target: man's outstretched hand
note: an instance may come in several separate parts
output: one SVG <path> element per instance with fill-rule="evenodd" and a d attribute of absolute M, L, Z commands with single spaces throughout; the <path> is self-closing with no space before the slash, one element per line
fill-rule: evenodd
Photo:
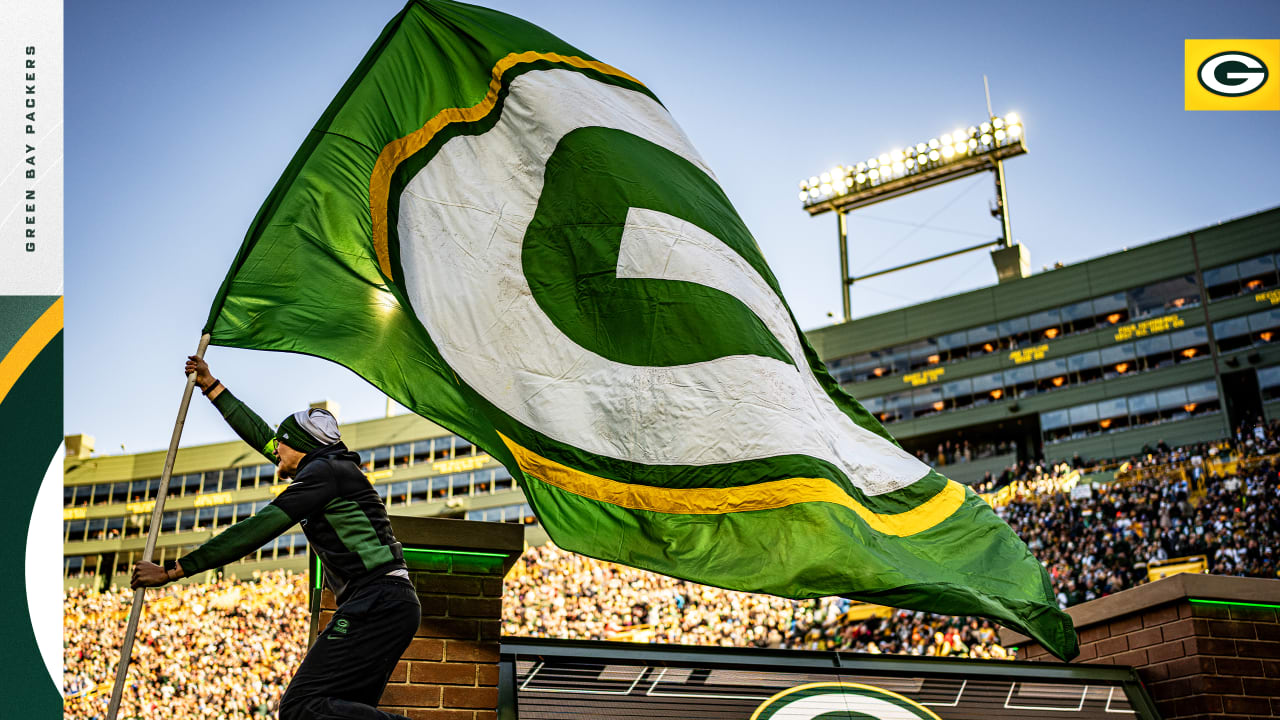
<path fill-rule="evenodd" d="M 162 566 L 146 561 L 139 561 L 134 567 L 131 578 L 131 588 L 136 589 L 140 587 L 157 587 L 162 586 L 170 582 L 170 575 Z"/>
<path fill-rule="evenodd" d="M 202 358 L 194 355 L 188 357 L 184 369 L 184 375 L 190 375 L 193 371 L 196 375 L 195 383 L 203 390 L 207 391 L 217 380 L 211 373 L 208 365 Z"/>

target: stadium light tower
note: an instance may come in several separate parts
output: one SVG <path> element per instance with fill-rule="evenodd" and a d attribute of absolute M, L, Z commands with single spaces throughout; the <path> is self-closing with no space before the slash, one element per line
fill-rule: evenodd
<path fill-rule="evenodd" d="M 992 115 L 979 125 L 958 129 L 906 148 L 895 149 L 852 165 L 840 165 L 800 182 L 800 201 L 811 217 L 833 210 L 837 214 L 844 321 L 851 320 L 850 290 L 855 282 L 991 246 L 998 246 L 992 255 L 1000 282 L 1025 276 L 1029 263 L 1025 248 L 1012 242 L 1003 160 L 1027 153 L 1023 123 L 1014 112 L 1001 117 Z M 987 171 L 995 173 L 996 207 L 991 211 L 1002 223 L 1002 236 L 995 240 L 856 277 L 849 275 L 846 212 L 950 181 Z"/>

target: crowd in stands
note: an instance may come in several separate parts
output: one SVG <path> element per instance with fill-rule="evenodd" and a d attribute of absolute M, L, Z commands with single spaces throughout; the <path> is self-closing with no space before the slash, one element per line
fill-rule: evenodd
<path fill-rule="evenodd" d="M 1276 577 L 1280 562 L 1280 478 L 1269 457 L 1280 452 L 1280 425 L 1257 423 L 1241 428 L 1230 442 L 1171 447 L 1161 443 L 1124 462 L 1107 464 L 1119 481 L 1071 488 L 1080 471 L 1095 471 L 1099 465 L 1077 457 L 1051 465 L 1019 463 L 975 490 L 1005 494 L 996 509 L 1047 566 L 1062 606 L 1077 604 L 1146 582 L 1149 565 L 1167 559 L 1203 554 L 1212 573 Z M 900 610 L 867 613 L 867 608 L 838 597 L 802 601 L 727 591 L 594 560 L 548 545 L 530 548 L 507 579 L 502 632 L 509 635 L 586 639 L 628 639 L 664 643 L 828 650 L 989 658 L 1010 657 L 989 621 Z M 121 718 L 256 718 L 273 708 L 304 652 L 307 623 L 304 578 L 272 571 L 245 582 L 222 581 L 165 588 L 148 596 L 151 610 L 140 631 Z M 80 588 L 67 591 L 65 601 L 65 685 L 68 717 L 103 718 L 132 593 L 127 590 L 94 591 Z"/>
<path fill-rule="evenodd" d="M 148 592 L 147 612 L 139 623 L 119 716 L 123 720 L 184 720 L 207 719 L 248 720 L 274 714 L 274 708 L 305 652 L 307 635 L 307 592 L 304 575 L 272 571 L 242 582 L 233 580 L 175 585 Z M 100 592 L 82 587 L 67 590 L 64 605 L 64 717 L 91 720 L 105 719 L 133 594 L 127 587 Z"/>
<path fill-rule="evenodd" d="M 520 561 L 521 565 L 506 581 L 503 634 L 555 638 L 612 639 L 634 627 L 642 629 L 630 637 L 658 643 L 821 650 L 852 650 L 873 652 L 988 657 L 1005 657 L 1005 651 L 996 644 L 996 626 L 985 620 L 954 618 L 904 610 L 894 611 L 890 617 L 849 621 L 848 617 L 863 607 L 844 598 L 798 600 L 728 591 L 588 558 L 548 545 L 530 548 Z"/>

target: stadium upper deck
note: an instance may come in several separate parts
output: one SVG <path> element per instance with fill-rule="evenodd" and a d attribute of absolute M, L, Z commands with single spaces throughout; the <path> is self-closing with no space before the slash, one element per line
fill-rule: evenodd
<path fill-rule="evenodd" d="M 1280 208 L 1273 209 L 1010 282 L 811 331 L 808 337 L 835 377 L 909 449 L 931 455 L 942 441 L 1014 444 L 1017 459 L 1124 456 L 1164 440 L 1172 444 L 1220 438 L 1246 417 L 1280 415 L 1280 283 L 1275 252 L 1280 249 Z M 1009 464 L 1016 457 L 1011 453 L 947 473 L 962 475 Z"/>
<path fill-rule="evenodd" d="M 942 469 L 956 479 L 971 483 L 1020 459 L 1124 456 L 1164 440 L 1171 445 L 1222 438 L 1246 416 L 1280 417 L 1280 207 L 1011 282 L 811 331 L 808 336 L 835 376 L 909 448 L 934 458 L 934 448 L 949 440 L 1017 449 Z M 507 471 L 468 442 L 419 417 L 406 415 L 342 425 L 344 440 L 365 459 L 365 468 L 394 513 L 519 522 L 532 525 L 531 543 L 546 539 Z M 93 457 L 74 435 L 68 439 L 64 496 L 64 573 L 67 585 L 127 580 L 127 569 L 140 557 L 165 453 Z M 239 441 L 184 448 L 178 455 L 157 552 L 161 560 L 175 557 L 260 508 L 285 487 L 257 454 Z M 277 567 L 304 568 L 306 540 L 296 528 L 227 570 L 236 575 Z"/>

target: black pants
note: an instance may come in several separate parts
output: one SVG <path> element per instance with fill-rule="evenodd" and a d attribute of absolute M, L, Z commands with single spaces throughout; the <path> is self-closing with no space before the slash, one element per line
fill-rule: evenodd
<path fill-rule="evenodd" d="M 307 654 L 281 700 L 279 720 L 388 720 L 404 717 L 377 710 L 376 706 L 398 661 L 412 639 L 420 622 L 421 608 L 412 584 L 405 579 L 390 577 L 374 581 L 359 590 L 342 604 Z"/>

